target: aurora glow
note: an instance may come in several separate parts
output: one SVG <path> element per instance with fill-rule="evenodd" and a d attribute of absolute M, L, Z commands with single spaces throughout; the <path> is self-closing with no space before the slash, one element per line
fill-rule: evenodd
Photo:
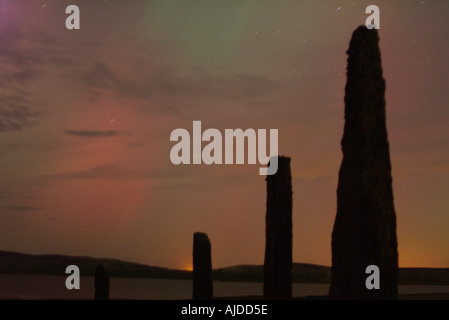
<path fill-rule="evenodd" d="M 330 238 L 336 210 L 337 177 L 342 155 L 340 147 L 343 125 L 346 54 L 352 31 L 366 20 L 365 8 L 370 1 L 124 1 L 82 1 L 0 0 L 0 249 L 32 253 L 52 253 L 109 257 L 174 268 L 189 268 L 191 263 L 192 235 L 195 231 L 207 232 L 212 243 L 213 267 L 220 267 L 238 264 L 262 264 L 265 244 L 265 180 L 252 165 L 218 166 L 174 166 L 170 160 L 170 133 L 173 129 L 190 127 L 195 119 L 212 128 L 278 128 L 280 153 L 291 157 L 293 180 L 294 261 L 331 265 Z M 387 82 L 387 117 L 398 223 L 399 262 L 401 267 L 449 267 L 449 179 L 448 88 L 449 70 L 448 1 L 377 1 L 381 11 L 380 36 L 384 74 Z M 81 9 L 81 30 L 68 31 L 65 27 L 65 6 L 76 3 Z"/>

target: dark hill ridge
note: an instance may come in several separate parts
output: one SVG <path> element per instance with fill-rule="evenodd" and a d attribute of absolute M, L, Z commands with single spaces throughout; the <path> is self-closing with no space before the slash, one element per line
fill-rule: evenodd
<path fill-rule="evenodd" d="M 76 265 L 80 268 L 82 276 L 94 276 L 97 265 L 101 262 L 105 265 L 111 277 L 148 278 L 160 278 L 191 279 L 191 272 L 180 270 L 174 270 L 166 268 L 149 266 L 137 263 L 127 262 L 115 259 L 107 259 L 87 257 L 82 257 L 58 255 L 35 255 L 4 251 L 0 251 L 0 273 L 26 274 L 53 275 L 65 275 L 65 270 L 68 265 Z"/>
<path fill-rule="evenodd" d="M 111 259 L 57 255 L 33 255 L 4 251 L 0 251 L 0 273 L 19 274 L 52 275 L 58 275 L 65 276 L 65 270 L 67 266 L 73 264 L 78 266 L 81 271 L 81 276 L 93 276 L 98 263 L 102 262 L 106 267 L 110 277 L 144 278 L 183 279 L 192 279 L 192 273 L 188 271 L 170 269 Z M 449 285 L 449 268 L 400 268 L 399 273 L 399 284 L 436 285 Z M 213 279 L 217 281 L 256 282 L 263 282 L 263 266 L 253 265 L 240 265 L 213 270 Z M 293 283 L 330 283 L 330 267 L 303 263 L 293 263 Z"/>

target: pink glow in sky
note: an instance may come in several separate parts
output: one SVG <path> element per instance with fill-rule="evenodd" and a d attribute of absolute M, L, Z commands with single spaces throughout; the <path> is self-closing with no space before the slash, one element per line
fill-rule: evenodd
<path fill-rule="evenodd" d="M 331 233 L 336 212 L 336 194 L 338 171 L 342 157 L 340 142 L 343 133 L 344 89 L 346 78 L 346 50 L 353 30 L 365 22 L 368 1 L 215 1 L 193 2 L 159 1 L 0 1 L 0 249 L 30 253 L 47 253 L 108 257 L 174 268 L 188 268 L 191 263 L 193 232 L 207 232 L 212 243 L 213 267 L 221 267 L 239 264 L 262 264 L 264 255 L 266 187 L 264 177 L 258 175 L 259 165 L 174 166 L 170 161 L 170 132 L 177 128 L 191 129 L 193 120 L 201 120 L 204 128 L 279 129 L 279 152 L 292 158 L 293 192 L 293 261 L 331 265 Z M 399 267 L 449 267 L 449 133 L 449 68 L 448 3 L 443 1 L 378 1 L 381 12 L 380 40 L 384 73 L 387 84 L 387 118 L 393 173 L 393 187 L 398 226 Z M 76 3 L 81 11 L 81 29 L 70 31 L 65 28 L 65 7 Z"/>

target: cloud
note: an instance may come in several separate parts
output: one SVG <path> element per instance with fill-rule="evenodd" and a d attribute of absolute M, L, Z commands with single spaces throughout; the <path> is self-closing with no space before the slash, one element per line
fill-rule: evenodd
<path fill-rule="evenodd" d="M 37 124 L 40 117 L 44 114 L 43 110 L 45 105 L 38 105 L 34 94 L 29 91 L 28 86 L 31 82 L 39 79 L 45 69 L 46 61 L 52 53 L 56 44 L 54 39 L 46 34 L 35 29 L 25 31 L 24 27 L 18 24 L 10 24 L 7 31 L 0 30 L 0 63 L 2 67 L 0 70 L 0 132 L 20 130 Z"/>
<path fill-rule="evenodd" d="M 67 179 L 76 179 L 87 180 L 91 179 L 112 180 L 120 180 L 137 179 L 148 178 L 152 176 L 150 172 L 133 170 L 129 170 L 118 165 L 114 164 L 105 164 L 101 165 L 95 166 L 86 170 L 79 171 L 75 171 L 52 175 L 48 175 L 43 178 L 66 180 Z"/>
<path fill-rule="evenodd" d="M 82 137 L 92 138 L 105 137 L 110 137 L 119 135 L 118 131 L 109 130 L 107 131 L 91 130 L 93 131 L 85 130 L 70 130 L 66 129 L 68 130 L 63 130 L 66 134 L 71 135 Z"/>
<path fill-rule="evenodd" d="M 202 166 L 192 166 L 188 165 L 180 166 L 171 165 L 163 168 L 156 168 L 150 165 L 146 167 L 132 163 L 122 164 L 106 163 L 83 170 L 73 171 L 41 176 L 40 179 L 57 181 L 68 180 L 131 180 L 150 179 L 155 185 L 162 186 L 172 186 L 182 184 L 191 183 L 198 184 L 200 180 L 213 181 L 217 179 L 226 183 L 232 183 L 236 181 L 243 181 L 251 178 L 259 178 L 257 166 L 247 165 L 246 168 L 229 166 L 224 167 L 220 165 L 211 167 L 206 165 Z M 206 186 L 211 184 L 205 183 Z M 232 174 L 227 173 L 232 172 Z"/>
<path fill-rule="evenodd" d="M 6 97 L 7 102 L 0 101 L 0 131 L 19 130 L 38 124 L 50 106 L 45 98 L 38 100 L 43 91 L 37 91 L 33 84 L 40 83 L 49 83 L 55 77 L 66 77 L 62 81 L 68 81 L 72 92 L 78 95 L 80 102 L 91 102 L 104 96 L 124 100 L 132 100 L 132 105 L 140 106 L 140 110 L 168 114 L 177 114 L 187 105 L 192 108 L 216 102 L 237 101 L 248 105 L 258 101 L 265 101 L 268 105 L 272 104 L 273 92 L 279 92 L 285 85 L 280 81 L 272 80 L 264 76 L 253 74 L 229 74 L 218 72 L 208 72 L 201 68 L 194 68 L 190 71 L 179 70 L 168 60 L 159 58 L 167 55 L 167 44 L 161 42 L 120 38 L 120 49 L 115 42 L 98 42 L 86 43 L 90 40 L 69 41 L 54 30 L 43 29 L 36 25 L 26 27 L 18 21 L 8 25 L 8 31 L 0 30 L 0 63 L 3 67 L 0 71 L 0 97 Z M 102 137 L 116 135 L 111 133 L 64 130 L 68 134 L 86 137 Z M 120 55 L 111 53 L 120 51 Z"/>
<path fill-rule="evenodd" d="M 40 210 L 44 209 L 42 207 L 24 206 L 2 206 L 0 209 L 4 209 L 14 211 L 19 211 L 23 212 L 32 211 Z"/>
<path fill-rule="evenodd" d="M 54 63 L 65 64 L 69 62 L 67 54 L 73 54 L 62 45 L 58 37 L 51 35 L 42 28 L 35 24 L 31 26 L 27 23 L 15 19 L 8 22 L 8 27 L 0 30 L 0 42 L 2 45 L 0 48 L 0 62 L 2 66 L 0 74 L 0 83 L 2 87 L 10 87 L 16 85 L 24 85 L 24 83 L 35 79 L 44 73 L 48 63 Z"/>
<path fill-rule="evenodd" d="M 40 92 L 34 88 L 33 83 L 48 83 L 44 79 L 51 74 L 51 65 L 62 70 L 79 64 L 71 49 L 63 45 L 58 37 L 49 33 L 35 23 L 31 26 L 29 21 L 25 22 L 18 17 L 14 19 L 9 19 L 7 28 L 0 28 L 0 66 L 0 121 L 0 132 L 20 130 L 38 124 L 40 118 L 48 113 L 44 111 L 49 107 L 47 103 L 38 99 Z M 20 11 L 24 8 L 11 8 L 11 11 Z"/>
<path fill-rule="evenodd" d="M 218 73 L 208 73 L 199 68 L 193 70 L 187 74 L 181 74 L 171 66 L 153 65 L 150 59 L 144 60 L 149 63 L 142 64 L 141 59 L 131 58 L 127 62 L 132 65 L 127 71 L 120 70 L 117 63 L 109 62 L 105 59 L 93 61 L 81 69 L 76 70 L 78 83 L 81 87 L 82 92 L 87 93 L 94 97 L 106 93 L 112 93 L 115 97 L 140 100 L 146 102 L 151 101 L 151 104 L 147 104 L 153 111 L 164 112 L 164 108 L 160 108 L 161 105 L 179 106 L 179 103 L 187 103 L 193 107 L 205 99 L 215 101 L 239 101 L 245 103 L 269 99 L 275 93 L 280 93 L 287 89 L 287 85 L 281 81 L 270 79 L 265 76 L 254 74 L 236 74 L 229 76 Z"/>
<path fill-rule="evenodd" d="M 84 170 L 72 171 L 48 175 L 44 175 L 39 178 L 41 182 L 72 180 L 118 180 L 116 181 L 130 180 L 151 179 L 153 183 L 166 184 L 180 183 L 194 178 L 201 174 L 201 168 L 190 166 L 189 170 L 183 170 L 179 167 L 175 168 L 171 166 L 169 168 L 159 169 L 152 167 L 143 168 L 143 167 L 136 168 L 136 166 L 132 164 L 118 164 L 108 163 L 106 164 L 98 165 Z"/>
<path fill-rule="evenodd" d="M 43 116 L 43 112 L 38 110 L 33 111 L 34 107 L 33 103 L 27 98 L 25 94 L 20 94 L 17 91 L 16 94 L 0 95 L 0 132 L 4 131 L 13 130 L 20 130 L 26 127 L 32 126 L 36 124 L 39 117 Z"/>

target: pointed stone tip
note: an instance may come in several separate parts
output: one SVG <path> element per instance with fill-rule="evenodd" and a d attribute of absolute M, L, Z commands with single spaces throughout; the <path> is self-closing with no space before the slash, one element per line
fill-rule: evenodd
<path fill-rule="evenodd" d="M 369 34 L 378 34 L 378 30 L 374 28 L 373 29 L 369 29 L 364 25 L 362 25 L 355 29 L 353 33 L 353 37 L 356 36 L 361 36 Z"/>
<path fill-rule="evenodd" d="M 365 27 L 367 26 L 360 26 L 353 32 L 352 36 L 349 49 L 348 48 L 347 54 L 351 54 L 355 50 L 375 44 L 379 42 L 379 37 L 377 29 L 369 29 Z"/>
<path fill-rule="evenodd" d="M 366 80 L 370 77 L 374 77 L 376 81 L 382 78 L 381 57 L 378 33 L 376 29 L 368 29 L 364 26 L 359 26 L 353 33 L 347 52 L 348 57 L 347 76 L 348 76 L 347 89 L 350 81 L 359 83 L 357 85 L 366 89 L 366 86 L 371 86 L 370 81 Z M 362 80 L 370 82 L 368 83 L 360 83 Z"/>

